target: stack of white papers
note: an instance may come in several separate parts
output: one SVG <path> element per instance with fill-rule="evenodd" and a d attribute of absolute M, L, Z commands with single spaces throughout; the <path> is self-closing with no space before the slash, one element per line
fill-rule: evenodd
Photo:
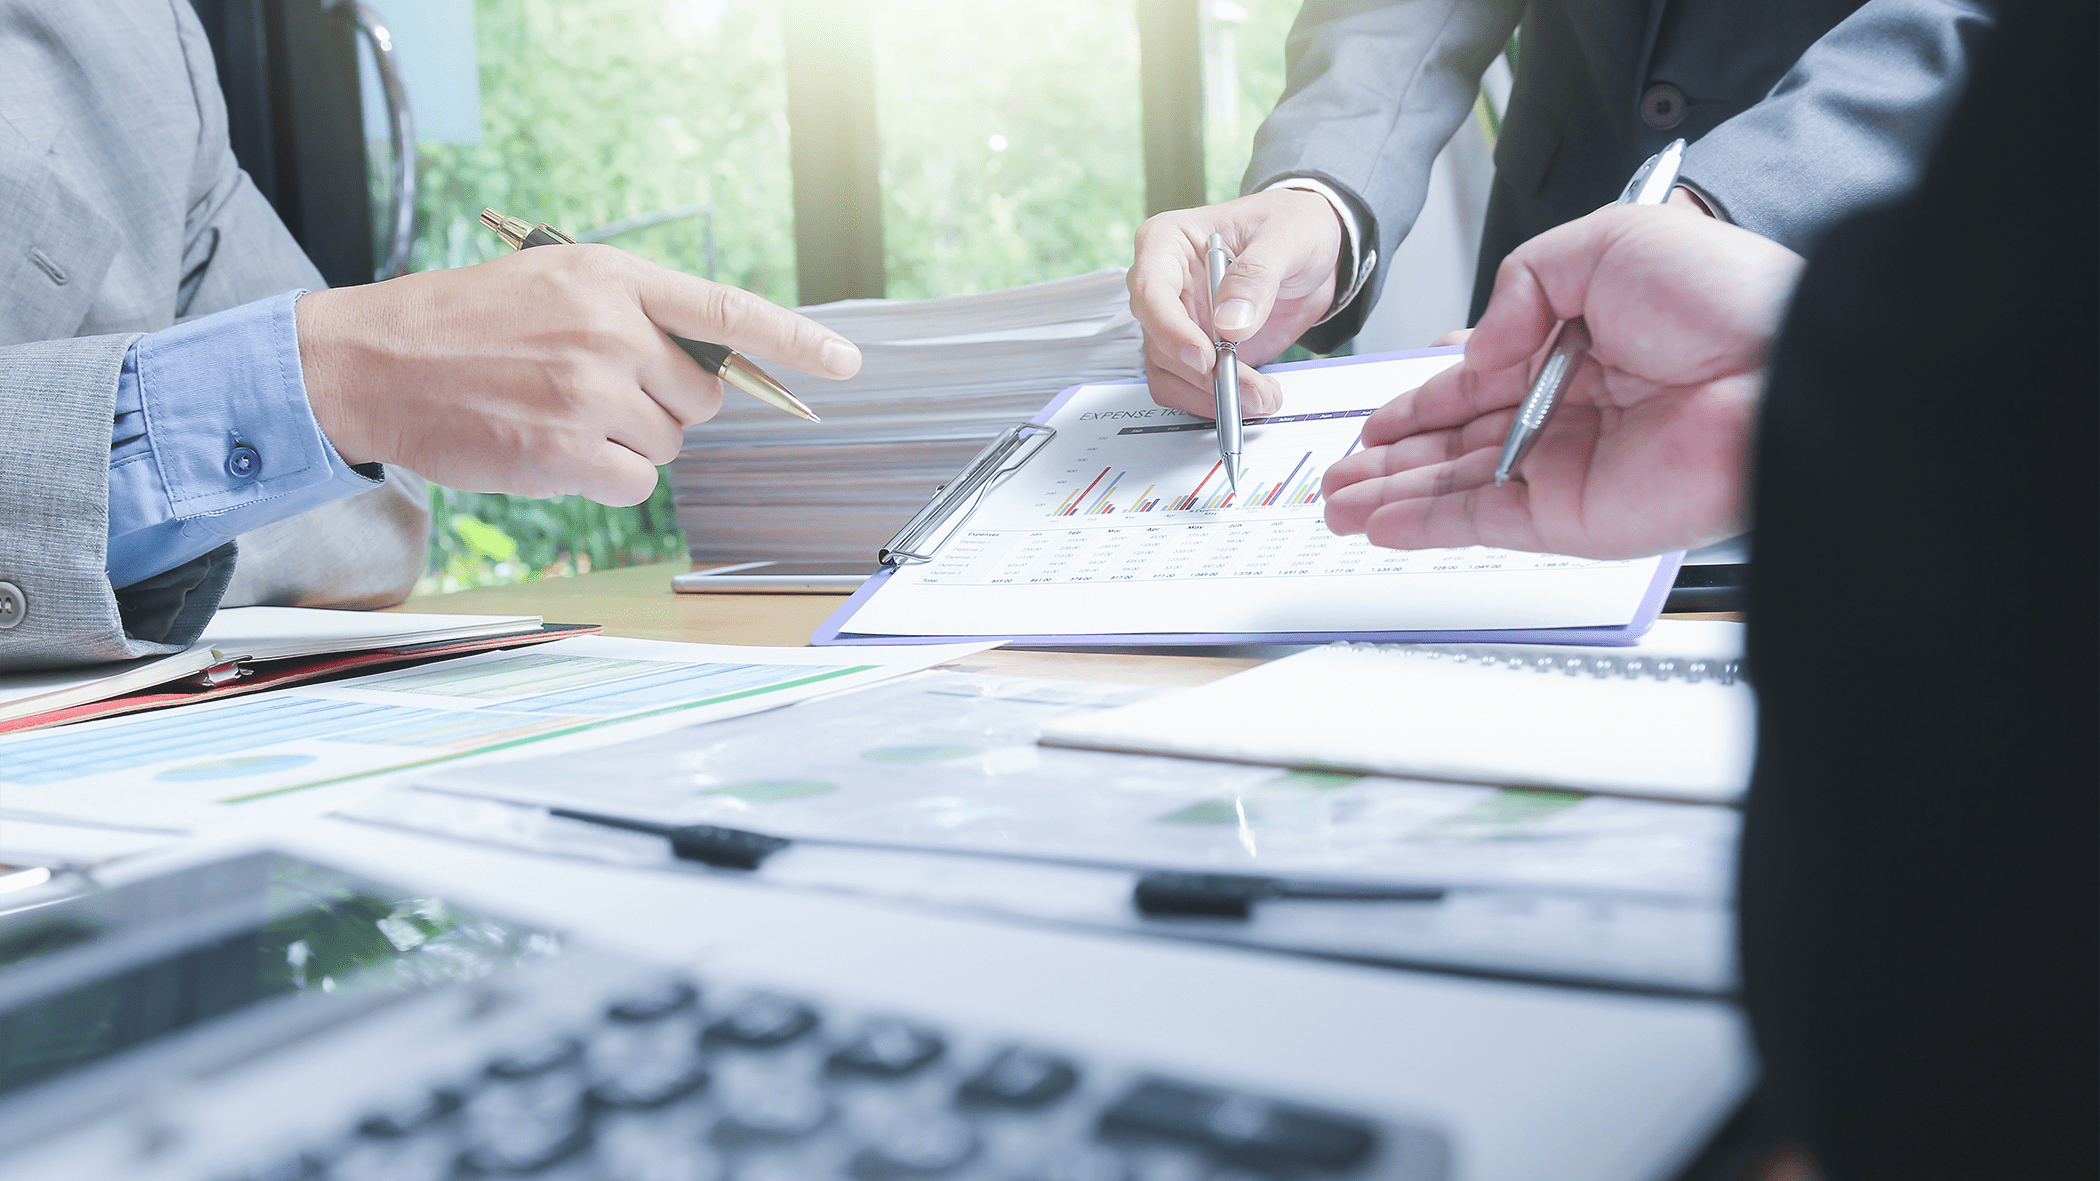
<path fill-rule="evenodd" d="M 691 429 L 670 475 L 695 561 L 794 560 L 874 565 L 876 550 L 993 436 L 1032 415 L 1070 384 L 1131 379 L 1142 371 L 1142 333 L 1129 314 L 1122 270 L 1106 270 L 1063 280 L 966 297 L 919 301 L 850 300 L 800 310 L 856 342 L 865 360 L 858 376 L 840 383 L 769 367 L 825 420 L 813 425 L 732 392 L 716 418 Z"/>

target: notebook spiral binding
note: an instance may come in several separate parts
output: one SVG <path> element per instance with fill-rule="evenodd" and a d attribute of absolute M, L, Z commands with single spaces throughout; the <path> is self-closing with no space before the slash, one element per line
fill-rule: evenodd
<path fill-rule="evenodd" d="M 1743 660 L 1691 659 L 1664 656 L 1552 655 L 1483 647 L 1338 641 L 1328 645 L 1329 649 L 1406 655 L 1421 659 L 1547 673 L 1600 678 L 1679 680 L 1689 683 L 1710 682 L 1728 686 L 1747 679 Z"/>

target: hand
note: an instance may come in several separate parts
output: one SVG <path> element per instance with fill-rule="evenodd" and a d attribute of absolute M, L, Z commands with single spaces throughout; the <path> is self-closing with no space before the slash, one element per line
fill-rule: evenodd
<path fill-rule="evenodd" d="M 377 284 L 312 292 L 295 305 L 308 400 L 328 439 L 347 462 L 395 462 L 450 487 L 542 497 L 578 493 L 613 506 L 640 503 L 655 490 L 658 467 L 680 453 L 684 427 L 710 418 L 721 405 L 721 384 L 664 334 L 716 342 L 814 374 L 844 379 L 860 367 L 859 350 L 827 328 L 743 291 L 670 270 L 604 245 L 536 247 L 471 267 L 415 274 Z"/>
<path fill-rule="evenodd" d="M 1710 218 L 1714 216 L 1711 210 L 1688 190 L 1680 186 L 1672 189 L 1666 202 L 1669 207 L 1680 208 Z M 1431 347 L 1442 347 L 1465 344 L 1475 330 L 1468 328 L 1460 328 L 1446 332 L 1434 340 Z M 1599 208 L 1612 208 L 1615 206 L 1607 205 Z"/>
<path fill-rule="evenodd" d="M 1146 220 L 1136 235 L 1136 259 L 1128 274 L 1132 311 L 1145 332 L 1149 388 L 1156 403 L 1208 418 L 1216 411 L 1210 376 L 1216 357 L 1212 325 L 1220 338 L 1239 342 L 1241 406 L 1249 417 L 1275 413 L 1282 403 L 1277 381 L 1250 368 L 1273 360 L 1323 317 L 1332 305 L 1342 230 L 1331 206 L 1318 194 L 1296 190 L 1272 190 L 1207 207 L 1163 213 Z M 1212 314 L 1206 261 L 1210 234 L 1220 233 L 1234 258 L 1218 294 L 1215 323 Z"/>
<path fill-rule="evenodd" d="M 1744 529 L 1750 431 L 1762 389 L 1765 355 L 1803 262 L 1793 252 L 1746 231 L 1665 207 L 1610 208 L 1550 231 L 1517 248 L 1500 266 L 1490 304 L 1469 340 L 1464 361 L 1384 406 L 1366 421 L 1363 451 L 1334 465 L 1323 478 L 1329 528 L 1396 548 L 1485 545 L 1604 558 L 1640 556 L 1719 541 Z M 1492 477 L 1510 424 L 1540 364 L 1555 321 L 1583 315 L 1595 343 L 1553 418 L 1511 482 L 1497 488 Z"/>

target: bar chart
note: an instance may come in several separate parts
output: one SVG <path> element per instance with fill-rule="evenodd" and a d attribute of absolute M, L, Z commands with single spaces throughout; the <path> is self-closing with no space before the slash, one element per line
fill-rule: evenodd
<path fill-rule="evenodd" d="M 1353 452 L 1361 443 L 1359 420 L 1369 415 L 1369 409 L 1273 418 L 1251 422 L 1250 428 L 1314 422 L 1328 424 L 1323 434 L 1333 431 L 1338 419 L 1354 429 L 1345 447 L 1327 452 L 1331 458 L 1315 463 L 1319 451 L 1299 441 L 1299 447 L 1253 446 L 1242 470 L 1243 493 L 1233 491 L 1224 478 L 1222 461 L 1212 458 L 1198 478 L 1168 483 L 1155 479 L 1145 480 L 1141 489 L 1128 468 L 1111 462 L 1080 471 L 1087 478 L 1058 500 L 1046 515 L 1056 518 L 1100 517 L 1114 515 L 1310 507 L 1319 503 L 1321 476 L 1327 466 Z M 1209 423 L 1125 428 L 1116 435 L 1189 434 L 1214 456 Z"/>

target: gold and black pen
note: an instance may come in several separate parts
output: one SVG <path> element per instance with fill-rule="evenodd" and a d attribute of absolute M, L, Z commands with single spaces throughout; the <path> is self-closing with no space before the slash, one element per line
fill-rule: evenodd
<path fill-rule="evenodd" d="M 721 344 L 692 340 L 666 333 L 684 352 L 725 383 L 782 410 L 812 422 L 821 421 L 818 415 L 791 392 L 738 352 Z M 479 217 L 480 222 L 497 233 L 514 249 L 574 243 L 574 239 L 544 223 L 535 226 L 485 207 Z"/>

